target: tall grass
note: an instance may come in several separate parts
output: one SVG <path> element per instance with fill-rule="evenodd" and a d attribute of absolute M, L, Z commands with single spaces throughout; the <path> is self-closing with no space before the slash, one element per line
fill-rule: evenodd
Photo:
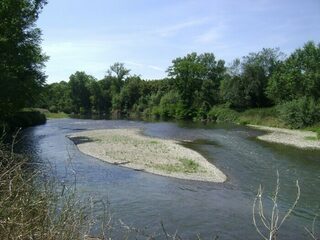
<path fill-rule="evenodd" d="M 90 233 L 90 225 L 94 221 L 90 214 L 90 205 L 82 203 L 78 200 L 72 187 L 61 186 L 44 172 L 29 161 L 25 156 L 13 153 L 13 147 L 0 143 L 0 239 L 57 239 L 61 240 L 78 239 L 82 239 L 86 234 Z"/>

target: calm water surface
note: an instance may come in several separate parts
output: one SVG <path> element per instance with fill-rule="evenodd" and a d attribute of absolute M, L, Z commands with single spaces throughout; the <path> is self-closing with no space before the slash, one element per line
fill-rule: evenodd
<path fill-rule="evenodd" d="M 279 200 L 280 210 L 284 210 L 292 204 L 296 193 L 295 182 L 298 178 L 301 189 L 301 198 L 295 212 L 282 227 L 279 234 L 279 239 L 308 239 L 304 227 L 310 226 L 315 213 L 319 213 L 320 197 L 320 151 L 302 150 L 286 146 L 261 142 L 255 139 L 262 132 L 241 126 L 233 125 L 224 126 L 218 125 L 201 125 L 186 123 L 153 123 L 118 120 L 94 120 L 62 119 L 50 120 L 44 125 L 25 130 L 23 141 L 24 150 L 31 154 L 34 159 L 50 163 L 54 173 L 61 182 L 73 182 L 76 177 L 77 188 L 82 197 L 86 198 L 91 197 L 98 200 L 110 201 L 114 219 L 120 219 L 128 225 L 145 229 L 150 232 L 161 231 L 161 220 L 169 233 L 177 231 L 186 239 L 195 239 L 198 232 L 205 240 L 217 235 L 222 239 L 260 239 L 252 224 L 252 204 L 259 184 L 263 185 L 267 207 L 271 207 L 267 195 L 271 195 L 275 185 L 276 177 L 276 171 L 279 170 L 281 186 Z M 224 172 L 228 177 L 228 182 L 221 184 L 181 180 L 159 176 L 115 166 L 83 154 L 78 151 L 76 147 L 65 135 L 85 130 L 112 128 L 143 128 L 145 135 L 162 138 L 194 141 L 185 145 L 199 152 Z"/>

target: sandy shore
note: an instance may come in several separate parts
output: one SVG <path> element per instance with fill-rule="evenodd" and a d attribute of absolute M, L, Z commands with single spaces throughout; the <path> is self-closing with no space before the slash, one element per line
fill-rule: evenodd
<path fill-rule="evenodd" d="M 182 146 L 176 141 L 148 137 L 141 134 L 139 129 L 109 129 L 105 130 L 97 130 L 81 132 L 67 136 L 74 141 L 80 151 L 86 154 L 108 162 L 137 170 L 148 172 L 160 175 L 183 179 L 214 182 L 224 182 L 227 178 L 220 170 L 210 163 L 201 155 L 197 152 Z"/>
<path fill-rule="evenodd" d="M 304 149 L 320 149 L 320 142 L 318 139 L 317 141 L 317 136 L 315 132 L 310 131 L 294 130 L 279 128 L 270 127 L 254 125 L 247 125 L 250 127 L 257 128 L 255 129 L 263 130 L 269 132 L 264 135 L 260 136 L 258 136 L 258 139 L 269 142 L 279 143 L 282 144 L 289 145 Z"/>

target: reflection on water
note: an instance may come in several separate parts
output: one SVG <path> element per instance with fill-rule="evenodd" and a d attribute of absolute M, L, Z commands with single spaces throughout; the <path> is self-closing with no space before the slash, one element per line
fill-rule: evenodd
<path fill-rule="evenodd" d="M 167 231 L 172 232 L 178 230 L 182 237 L 194 238 L 198 232 L 204 238 L 219 235 L 221 239 L 257 239 L 258 236 L 252 224 L 252 203 L 260 182 L 264 187 L 265 193 L 271 194 L 275 184 L 276 171 L 279 170 L 281 185 L 279 203 L 282 210 L 290 206 L 296 195 L 295 180 L 299 179 L 301 190 L 301 198 L 294 214 L 283 226 L 279 235 L 279 239 L 301 239 L 306 238 L 305 226 L 310 226 L 315 212 L 319 212 L 320 156 L 319 151 L 302 150 L 291 147 L 261 142 L 253 138 L 263 132 L 236 125 L 204 125 L 189 123 L 151 123 L 119 120 L 115 121 L 95 120 L 63 119 L 65 120 L 49 120 L 45 125 L 27 129 L 23 140 L 24 150 L 30 153 L 34 159 L 50 162 L 58 179 L 73 182 L 76 175 L 78 192 L 84 197 L 91 197 L 95 199 L 110 200 L 115 219 L 121 219 L 129 225 L 142 228 L 146 227 L 151 231 L 160 231 L 161 227 L 160 222 L 164 221 Z M 173 179 L 135 171 L 106 163 L 79 152 L 74 144 L 65 135 L 72 133 L 85 130 L 109 128 L 129 128 L 136 127 L 143 129 L 144 134 L 155 137 L 175 139 L 183 141 L 183 145 L 198 151 L 219 168 L 228 176 L 228 182 L 221 184 L 210 183 Z M 271 206 L 269 201 L 265 206 Z"/>

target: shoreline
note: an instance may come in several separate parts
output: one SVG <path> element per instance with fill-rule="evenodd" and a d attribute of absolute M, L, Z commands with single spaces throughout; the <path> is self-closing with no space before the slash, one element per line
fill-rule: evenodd
<path fill-rule="evenodd" d="M 138 171 L 142 171 L 158 175 L 180 179 L 220 183 L 224 182 L 228 179 L 224 173 L 208 161 L 199 153 L 193 150 L 180 145 L 178 141 L 164 139 L 145 136 L 141 134 L 141 129 L 134 128 L 132 129 L 106 129 L 85 131 L 67 135 L 68 138 L 73 141 L 80 151 L 85 154 L 107 162 L 116 165 L 132 169 Z"/>
<path fill-rule="evenodd" d="M 282 144 L 292 146 L 303 149 L 320 149 L 320 140 L 317 139 L 317 135 L 315 132 L 303 130 L 295 130 L 282 128 L 270 127 L 258 125 L 253 125 L 249 124 L 246 126 L 256 129 L 264 131 L 266 131 L 266 133 L 262 135 L 257 137 L 257 139 L 268 142 Z"/>

